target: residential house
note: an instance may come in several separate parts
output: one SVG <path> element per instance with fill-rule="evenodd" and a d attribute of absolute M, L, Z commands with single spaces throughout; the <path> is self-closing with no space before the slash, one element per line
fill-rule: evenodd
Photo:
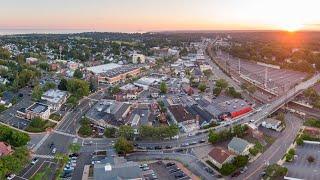
<path fill-rule="evenodd" d="M 252 144 L 243 139 L 236 137 L 235 137 L 229 142 L 228 147 L 228 149 L 233 152 L 239 155 L 248 155 L 249 153 L 249 149 L 253 147 L 255 145 L 253 144 Z"/>
<path fill-rule="evenodd" d="M 231 162 L 234 159 L 235 155 L 234 153 L 228 150 L 226 150 L 220 147 L 215 147 L 209 152 L 208 157 L 209 161 L 214 164 L 214 165 L 220 169 L 221 168 L 223 164 Z"/>

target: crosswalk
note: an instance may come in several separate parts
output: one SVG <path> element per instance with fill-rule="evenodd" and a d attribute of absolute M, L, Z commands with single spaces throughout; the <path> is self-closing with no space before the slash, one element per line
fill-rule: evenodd
<path fill-rule="evenodd" d="M 46 140 L 49 136 L 51 134 L 47 133 L 39 142 L 40 143 L 36 144 L 35 148 L 34 146 L 32 150 L 34 151 L 32 152 L 36 152 L 39 148 Z"/>
<path fill-rule="evenodd" d="M 40 158 L 48 159 L 52 159 L 56 158 L 52 155 L 45 155 L 33 154 L 32 157 L 33 157 L 36 158 L 34 157 Z"/>
<path fill-rule="evenodd" d="M 59 134 L 71 137 L 78 137 L 76 135 L 64 132 L 55 130 L 52 132 Z"/>

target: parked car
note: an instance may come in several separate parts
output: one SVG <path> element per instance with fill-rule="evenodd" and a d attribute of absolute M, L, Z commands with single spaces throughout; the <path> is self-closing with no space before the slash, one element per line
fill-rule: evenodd
<path fill-rule="evenodd" d="M 53 154 L 57 153 L 56 152 L 56 148 L 53 148 L 52 151 Z"/>
<path fill-rule="evenodd" d="M 31 162 L 32 165 L 34 165 L 40 160 L 38 158 L 34 158 Z"/>
<path fill-rule="evenodd" d="M 165 148 L 168 149 L 172 149 L 172 146 L 167 145 Z"/>
<path fill-rule="evenodd" d="M 168 162 L 166 165 L 166 167 L 170 167 L 176 164 L 173 162 Z"/>
<path fill-rule="evenodd" d="M 158 150 L 162 149 L 162 146 L 155 146 L 155 149 Z"/>
<path fill-rule="evenodd" d="M 15 178 L 17 176 L 14 174 L 10 174 L 6 176 L 7 180 L 11 180 Z"/>
<path fill-rule="evenodd" d="M 79 155 L 79 153 L 72 153 L 74 154 L 70 154 L 69 157 L 78 157 Z"/>

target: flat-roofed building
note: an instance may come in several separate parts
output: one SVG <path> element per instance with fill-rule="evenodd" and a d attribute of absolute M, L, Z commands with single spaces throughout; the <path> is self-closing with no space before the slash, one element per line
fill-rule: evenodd
<path fill-rule="evenodd" d="M 176 124 L 186 132 L 189 132 L 194 130 L 199 129 L 199 125 L 198 121 L 199 121 L 197 117 L 188 111 L 187 110 L 186 108 L 181 105 L 172 105 L 168 107 L 168 113 L 170 117 L 173 121 Z"/>
<path fill-rule="evenodd" d="M 47 104 L 51 109 L 56 111 L 59 110 L 62 105 L 66 102 L 68 95 L 69 94 L 65 91 L 63 91 L 56 89 L 51 89 L 47 91 L 42 95 L 41 99 L 47 101 Z"/>
<path fill-rule="evenodd" d="M 49 119 L 50 114 L 50 110 L 49 106 L 44 104 L 39 103 L 35 103 L 33 104 L 27 108 L 22 108 L 17 111 L 18 115 L 19 116 L 23 118 L 31 120 L 37 117 L 44 119 Z"/>

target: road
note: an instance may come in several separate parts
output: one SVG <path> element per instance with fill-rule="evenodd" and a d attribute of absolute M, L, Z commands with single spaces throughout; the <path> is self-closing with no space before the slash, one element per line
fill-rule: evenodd
<path fill-rule="evenodd" d="M 272 164 L 276 163 L 283 157 L 286 152 L 286 151 L 293 142 L 299 130 L 303 123 L 302 120 L 293 115 L 289 113 L 285 117 L 286 127 L 281 136 L 256 160 L 252 163 L 248 165 L 248 170 L 243 174 L 238 177 L 239 179 L 250 180 L 255 180 L 259 179 L 260 174 L 265 170 L 266 164 Z"/>

